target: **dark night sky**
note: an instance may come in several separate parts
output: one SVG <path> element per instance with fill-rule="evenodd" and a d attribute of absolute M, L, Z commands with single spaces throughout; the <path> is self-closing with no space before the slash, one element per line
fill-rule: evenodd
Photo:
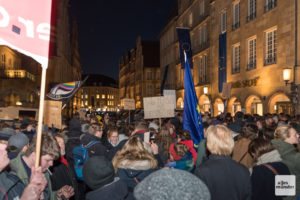
<path fill-rule="evenodd" d="M 98 73 L 106 75 L 118 80 L 118 62 L 125 50 L 135 46 L 137 37 L 141 35 L 143 40 L 158 40 L 158 36 L 166 22 L 174 3 L 174 0 L 84 0 L 70 0 L 72 15 L 77 18 L 79 27 L 79 42 L 82 68 L 84 73 Z"/>

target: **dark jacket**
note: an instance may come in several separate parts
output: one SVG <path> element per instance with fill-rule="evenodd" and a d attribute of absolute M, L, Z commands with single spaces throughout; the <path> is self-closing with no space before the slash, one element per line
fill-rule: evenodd
<path fill-rule="evenodd" d="M 81 144 L 86 145 L 92 141 L 95 140 L 100 141 L 96 143 L 95 144 L 88 148 L 89 154 L 89 156 L 96 156 L 94 155 L 101 156 L 108 156 L 108 150 L 101 142 L 99 138 L 95 136 L 88 133 L 85 133 L 81 139 Z"/>
<path fill-rule="evenodd" d="M 67 166 L 59 160 L 56 160 L 51 168 L 52 174 L 50 177 L 51 178 L 52 188 L 54 191 L 58 191 L 61 188 L 66 185 L 72 186 L 74 188 L 74 192 L 75 194 L 71 199 L 77 199 L 79 200 L 78 189 L 78 184 L 76 179 L 76 175 L 74 170 L 74 166 L 73 163 L 69 162 L 68 161 L 68 166 Z"/>
<path fill-rule="evenodd" d="M 113 182 L 106 185 L 98 189 L 87 193 L 86 196 L 86 200 L 98 200 L 101 196 L 101 200 L 127 200 L 134 199 L 131 193 L 129 193 L 127 187 L 126 183 L 122 181 L 119 177 L 116 177 Z"/>
<path fill-rule="evenodd" d="M 0 173 L 0 200 L 10 200 L 17 199 L 21 198 L 21 196 L 25 188 L 25 187 L 21 180 L 15 175 L 9 173 L 5 171 L 4 171 Z"/>
<path fill-rule="evenodd" d="M 270 169 L 263 165 L 259 165 L 254 167 L 253 166 L 253 171 L 251 176 L 252 188 L 252 199 L 255 200 L 267 200 L 265 199 L 280 200 L 284 198 L 281 196 L 275 196 L 275 175 Z M 271 163 L 267 163 L 277 171 L 279 175 L 290 175 L 289 169 L 288 169 L 286 165 L 281 162 L 273 162 Z"/>
<path fill-rule="evenodd" d="M 289 169 L 292 175 L 295 175 L 297 178 L 296 179 L 296 196 L 294 199 L 299 196 L 300 196 L 300 178 L 299 179 L 300 175 L 300 153 L 296 151 L 296 149 L 293 145 L 288 143 L 281 140 L 273 139 L 272 142 L 278 151 L 282 159 L 282 161 Z"/>
<path fill-rule="evenodd" d="M 73 159 L 73 155 L 72 152 L 74 148 L 75 147 L 80 145 L 80 137 L 82 133 L 81 130 L 81 125 L 79 119 L 74 118 L 70 120 L 69 126 L 69 130 L 67 134 L 68 138 L 68 140 L 66 144 L 66 157 L 69 159 Z"/>
<path fill-rule="evenodd" d="M 195 175 L 199 177 L 207 186 L 211 194 L 211 200 L 222 200 L 226 199 L 235 200 L 242 200 L 251 199 L 251 188 L 250 173 L 246 167 L 234 161 L 230 157 L 226 157 L 217 155 L 210 155 L 208 160 L 195 169 Z"/>

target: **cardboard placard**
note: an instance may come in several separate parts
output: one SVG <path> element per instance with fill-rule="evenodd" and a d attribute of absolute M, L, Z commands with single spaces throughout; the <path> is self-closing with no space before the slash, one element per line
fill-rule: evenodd
<path fill-rule="evenodd" d="M 44 115 L 44 124 L 51 128 L 53 124 L 53 126 L 58 129 L 61 129 L 62 125 L 62 119 L 61 115 L 62 103 L 61 101 L 57 101 L 45 100 Z"/>
<path fill-rule="evenodd" d="M 166 96 L 172 96 L 173 98 L 174 109 L 176 109 L 176 102 L 175 104 L 176 100 L 176 90 L 163 90 L 163 95 Z"/>
<path fill-rule="evenodd" d="M 143 98 L 144 110 L 144 119 L 163 118 L 170 118 L 175 116 L 174 109 L 173 97 L 171 96 L 161 96 L 159 97 L 151 97 Z"/>
<path fill-rule="evenodd" d="M 135 110 L 135 100 L 133 99 L 123 99 L 123 102 L 124 110 Z"/>
<path fill-rule="evenodd" d="M 231 93 L 231 89 L 232 83 L 223 83 L 222 96 L 222 97 L 227 99 L 230 98 Z"/>

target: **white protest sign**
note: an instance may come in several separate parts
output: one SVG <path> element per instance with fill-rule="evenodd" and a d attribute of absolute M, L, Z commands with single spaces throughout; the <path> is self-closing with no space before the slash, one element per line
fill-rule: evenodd
<path fill-rule="evenodd" d="M 173 97 L 171 96 L 161 96 L 159 97 L 151 97 L 143 98 L 144 110 L 144 119 L 163 118 L 169 118 L 174 117 L 174 110 Z"/>
<path fill-rule="evenodd" d="M 173 98 L 174 109 L 176 109 L 176 102 L 175 104 L 176 100 L 176 91 L 174 90 L 163 90 L 163 95 L 166 96 L 172 96 Z"/>
<path fill-rule="evenodd" d="M 135 100 L 133 99 L 123 99 L 123 102 L 124 110 L 135 110 Z"/>

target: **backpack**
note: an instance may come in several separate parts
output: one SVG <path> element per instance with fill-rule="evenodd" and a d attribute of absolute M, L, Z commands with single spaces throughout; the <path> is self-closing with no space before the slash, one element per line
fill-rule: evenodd
<path fill-rule="evenodd" d="M 74 163 L 74 167 L 77 178 L 77 179 L 81 180 L 85 180 L 83 178 L 83 174 L 82 172 L 84 163 L 89 159 L 89 155 L 88 148 L 89 148 L 95 144 L 101 142 L 98 140 L 94 140 L 90 142 L 86 145 L 82 145 L 84 144 L 74 147 L 74 148 L 72 152 L 73 154 Z"/>

